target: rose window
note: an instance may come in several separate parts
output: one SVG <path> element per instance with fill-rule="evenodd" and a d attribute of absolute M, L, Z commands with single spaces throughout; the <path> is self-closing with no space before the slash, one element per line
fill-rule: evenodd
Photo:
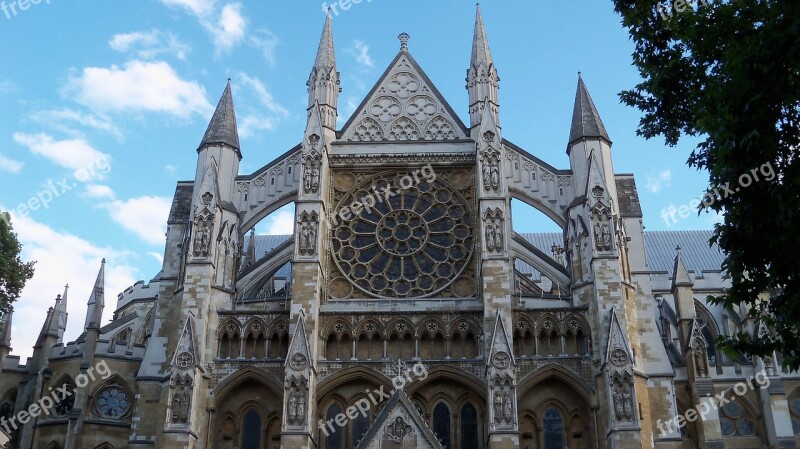
<path fill-rule="evenodd" d="M 101 391 L 96 403 L 96 413 L 105 418 L 111 418 L 115 419 L 123 417 L 127 414 L 130 409 L 130 403 L 125 392 L 119 386 L 111 386 Z"/>
<path fill-rule="evenodd" d="M 359 290 L 369 296 L 391 298 L 414 298 L 427 297 L 442 291 L 456 281 L 470 262 L 474 245 L 473 223 L 467 202 L 461 195 L 441 180 L 428 182 L 422 177 L 415 181 L 411 176 L 392 173 L 370 179 L 357 186 L 342 198 L 334 212 L 338 216 L 332 231 L 332 246 L 333 258 L 343 277 Z M 334 281 L 331 295 L 335 298 L 344 298 L 352 295 L 352 288 L 342 286 L 342 277 Z M 457 282 L 456 294 L 461 293 Z"/>

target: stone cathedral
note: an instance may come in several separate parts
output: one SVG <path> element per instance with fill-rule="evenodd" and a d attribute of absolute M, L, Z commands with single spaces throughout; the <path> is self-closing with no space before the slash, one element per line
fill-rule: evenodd
<path fill-rule="evenodd" d="M 297 145 L 251 174 L 239 174 L 239 163 L 249 152 L 240 146 L 229 82 L 198 148 L 195 179 L 178 182 L 168 221 L 163 268 L 149 283 L 139 282 L 118 295 L 112 322 L 100 323 L 105 303 L 103 263 L 87 308 L 84 333 L 75 341 L 63 341 L 69 291 L 59 294 L 45 320 L 32 357 L 24 363 L 11 353 L 11 314 L 0 320 L 0 430 L 12 439 L 6 446 L 17 449 L 410 449 L 795 448 L 800 440 L 800 375 L 781 370 L 781 357 L 731 358 L 714 348 L 715 337 L 744 331 L 763 338 L 770 330 L 746 317 L 746 312 L 709 305 L 704 298 L 726 288 L 720 250 L 707 244 L 711 231 L 645 231 L 634 176 L 614 172 L 611 140 L 583 80 L 578 77 L 572 122 L 564 123 L 569 167 L 557 169 L 503 137 L 500 80 L 478 11 L 470 61 L 465 61 L 469 107 L 464 124 L 411 54 L 408 35 L 400 34 L 400 50 L 352 116 L 337 130 L 339 82 L 330 14 L 326 21 L 308 82 L 307 126 Z M 543 213 L 563 230 L 558 233 L 517 233 L 513 225 L 512 198 Z M 256 235 L 255 226 L 285 205 L 294 205 L 296 221 L 292 236 Z M 54 390 L 73 392 L 36 418 L 30 408 Z M 86 379 L 101 364 L 108 367 L 108 376 Z"/>

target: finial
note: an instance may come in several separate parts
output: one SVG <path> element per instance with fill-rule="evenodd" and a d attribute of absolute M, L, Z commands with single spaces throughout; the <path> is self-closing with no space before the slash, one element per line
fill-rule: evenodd
<path fill-rule="evenodd" d="M 59 293 L 56 298 L 56 301 L 60 301 L 61 300 L 61 296 Z"/>
<path fill-rule="evenodd" d="M 407 33 L 403 32 L 398 37 L 401 43 L 401 50 L 407 50 L 408 48 L 408 42 L 411 36 Z"/>
<path fill-rule="evenodd" d="M 578 71 L 578 74 L 579 78 L 582 78 L 582 72 L 580 71 Z"/>
<path fill-rule="evenodd" d="M 675 249 L 679 254 L 681 252 L 681 248 L 680 245 L 677 245 Z"/>
<path fill-rule="evenodd" d="M 107 263 L 106 262 L 106 260 L 104 257 L 101 262 L 103 264 Z"/>

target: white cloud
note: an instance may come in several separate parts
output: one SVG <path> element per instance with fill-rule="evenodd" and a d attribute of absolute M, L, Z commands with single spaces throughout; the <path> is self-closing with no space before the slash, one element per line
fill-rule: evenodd
<path fill-rule="evenodd" d="M 374 62 L 369 54 L 369 46 L 364 43 L 365 42 L 359 40 L 355 40 L 353 44 L 353 48 L 349 51 L 353 55 L 357 62 L 365 68 L 373 68 Z"/>
<path fill-rule="evenodd" d="M 293 210 L 284 210 L 277 210 L 273 215 L 269 216 L 266 223 L 266 234 L 271 235 L 282 235 L 293 234 L 294 228 L 295 215 Z"/>
<path fill-rule="evenodd" d="M 665 170 L 660 172 L 654 176 L 648 175 L 645 182 L 645 186 L 649 191 L 653 193 L 657 193 L 666 187 L 670 187 L 672 175 L 670 170 Z"/>
<path fill-rule="evenodd" d="M 100 199 L 112 199 L 116 196 L 114 192 L 109 186 L 96 184 L 90 184 L 85 187 L 84 191 L 84 195 L 89 198 Z"/>
<path fill-rule="evenodd" d="M 247 138 L 258 134 L 259 131 L 270 131 L 276 128 L 278 122 L 274 118 L 252 114 L 246 114 L 237 119 L 237 125 L 239 136 L 242 138 Z"/>
<path fill-rule="evenodd" d="M 166 224 L 171 204 L 171 199 L 166 197 L 150 196 L 140 196 L 123 201 L 116 200 L 103 205 L 108 211 L 112 219 L 118 223 L 125 229 L 135 234 L 143 241 L 151 245 L 164 245 Z"/>
<path fill-rule="evenodd" d="M 239 77 L 242 84 L 250 88 L 254 92 L 261 103 L 271 112 L 284 116 L 288 116 L 289 112 L 285 108 L 275 101 L 273 96 L 267 89 L 263 82 L 256 78 L 240 72 Z"/>
<path fill-rule="evenodd" d="M 154 29 L 146 32 L 134 32 L 114 35 L 109 41 L 110 47 L 117 51 L 125 53 L 131 52 L 141 59 L 153 59 L 163 54 L 171 55 L 181 60 L 185 60 L 191 49 L 189 45 L 181 41 L 174 34 Z"/>
<path fill-rule="evenodd" d="M 24 165 L 22 162 L 11 159 L 4 156 L 0 154 L 0 170 L 7 171 L 13 173 L 19 173 Z"/>
<path fill-rule="evenodd" d="M 13 81 L 9 80 L 2 79 L 0 82 L 0 94 L 9 94 L 16 93 L 20 91 L 19 87 Z"/>
<path fill-rule="evenodd" d="M 81 133 L 77 132 L 65 124 L 71 122 L 96 130 L 110 133 L 119 139 L 123 137 L 122 133 L 116 125 L 108 118 L 92 114 L 87 114 L 68 108 L 61 109 L 36 111 L 29 116 L 32 120 L 52 127 L 58 130 L 77 137 L 82 137 Z"/>
<path fill-rule="evenodd" d="M 178 167 L 177 167 L 173 165 L 169 164 L 164 167 L 164 171 L 170 175 L 174 175 L 178 171 Z"/>
<path fill-rule="evenodd" d="M 64 140 L 58 141 L 44 133 L 35 134 L 16 133 L 12 137 L 17 144 L 28 147 L 32 153 L 45 157 L 56 164 L 74 171 L 74 176 L 79 180 L 103 179 L 110 169 L 109 161 L 110 156 L 94 148 L 87 142 L 81 139 Z"/>
<path fill-rule="evenodd" d="M 166 6 L 185 10 L 196 18 L 202 27 L 211 35 L 217 54 L 227 53 L 234 47 L 245 40 L 247 21 L 241 11 L 242 7 L 240 3 L 227 3 L 220 10 L 214 0 L 160 0 Z"/>
<path fill-rule="evenodd" d="M 69 283 L 68 306 L 69 317 L 65 341 L 73 340 L 82 333 L 87 303 L 99 269 L 101 259 L 106 258 L 105 283 L 105 317 L 110 317 L 116 304 L 116 295 L 132 284 L 139 276 L 139 271 L 129 263 L 134 256 L 129 252 L 108 247 L 101 247 L 69 233 L 51 228 L 28 217 L 12 215 L 12 223 L 23 246 L 22 255 L 23 260 L 36 260 L 34 276 L 27 282 L 20 298 L 15 304 L 12 334 L 14 353 L 23 356 L 30 356 L 37 337 L 49 307 L 53 307 L 56 295 L 63 293 L 65 284 Z"/>
<path fill-rule="evenodd" d="M 163 265 L 163 254 L 154 252 L 147 252 L 146 254 L 152 257 L 159 262 L 159 264 Z"/>
<path fill-rule="evenodd" d="M 106 112 L 110 111 L 125 112 L 159 112 L 185 118 L 194 113 L 205 117 L 211 115 L 213 108 L 206 98 L 206 91 L 201 85 L 194 81 L 183 80 L 168 63 L 161 61 L 152 62 L 133 60 L 126 63 L 123 69 L 113 64 L 110 68 L 94 67 L 85 67 L 79 76 L 72 75 L 65 90 L 69 94 L 74 96 L 77 101 L 96 111 Z"/>

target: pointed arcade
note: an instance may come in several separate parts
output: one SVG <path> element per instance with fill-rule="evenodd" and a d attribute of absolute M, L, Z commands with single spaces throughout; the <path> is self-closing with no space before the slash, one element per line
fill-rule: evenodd
<path fill-rule="evenodd" d="M 602 139 L 611 145 L 611 141 L 580 73 L 578 83 L 570 132 L 569 143 L 570 147 L 577 142 L 586 139 Z"/>
<path fill-rule="evenodd" d="M 198 148 L 198 153 L 205 147 L 215 145 L 221 145 L 229 147 L 235 150 L 240 160 L 242 159 L 234 107 L 231 90 L 230 78 L 214 113 L 203 138 Z"/>

